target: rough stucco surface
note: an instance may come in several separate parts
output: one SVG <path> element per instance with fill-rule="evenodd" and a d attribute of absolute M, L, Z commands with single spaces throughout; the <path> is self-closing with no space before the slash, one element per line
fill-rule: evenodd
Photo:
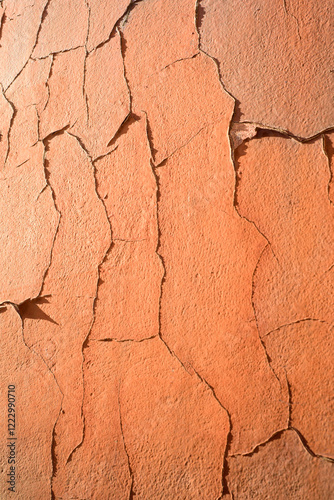
<path fill-rule="evenodd" d="M 202 0 L 132 0 L 113 2 L 90 0 L 1 1 L 0 6 L 0 176 L 1 204 L 0 325 L 2 349 L 0 367 L 1 435 L 0 458 L 0 498 L 69 500 L 242 499 L 329 499 L 334 497 L 334 382 L 333 357 L 334 227 L 333 7 L 330 1 Z M 15 493 L 9 489 L 8 387 L 15 385 Z"/>

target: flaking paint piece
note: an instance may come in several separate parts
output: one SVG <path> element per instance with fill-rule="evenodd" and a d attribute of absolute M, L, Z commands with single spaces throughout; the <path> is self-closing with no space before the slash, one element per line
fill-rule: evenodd
<path fill-rule="evenodd" d="M 198 51 L 198 35 L 195 27 L 194 4 L 192 0 L 148 0 L 138 3 L 125 19 L 122 30 L 124 39 L 124 53 L 126 60 L 126 73 L 131 89 L 140 86 L 145 86 L 148 80 L 153 80 L 162 69 L 178 60 L 193 57 Z"/>
<path fill-rule="evenodd" d="M 330 172 L 327 158 L 323 149 L 323 141 L 321 137 L 306 143 L 301 143 L 289 138 L 277 137 L 265 137 L 249 141 L 245 148 L 241 146 L 235 153 L 238 180 L 236 191 L 236 202 L 239 213 L 254 223 L 270 243 L 263 255 L 254 274 L 254 304 L 261 337 L 283 325 L 306 318 L 313 318 L 326 321 L 331 324 L 333 320 L 332 300 L 334 289 L 334 278 L 332 266 L 334 261 L 334 234 L 333 230 L 334 208 L 328 196 L 328 185 L 330 181 Z"/>
<path fill-rule="evenodd" d="M 116 2 L 107 2 L 104 0 L 89 0 L 89 8 L 90 12 L 89 21 L 89 29 L 87 43 L 87 48 L 88 52 L 92 51 L 99 45 L 107 41 L 118 21 L 126 11 L 129 5 L 131 5 L 131 0 L 120 0 Z"/>
<path fill-rule="evenodd" d="M 89 333 L 94 317 L 94 304 L 99 278 L 98 269 L 111 242 L 110 228 L 103 205 L 97 194 L 93 166 L 77 140 L 66 133 L 62 133 L 47 141 L 46 170 L 49 184 L 52 190 L 56 206 L 60 214 L 60 221 L 53 248 L 51 265 L 45 278 L 41 295 L 47 297 L 47 301 L 38 305 L 43 314 L 37 315 L 33 304 L 28 304 L 23 315 L 25 336 L 28 345 L 34 348 L 42 356 L 46 355 L 45 360 L 55 376 L 64 396 L 61 413 L 55 431 L 57 437 L 54 451 L 58 468 L 63 467 L 72 451 L 82 439 L 83 422 L 81 413 L 83 393 L 82 366 L 82 346 Z M 47 321 L 45 316 L 49 317 L 53 321 Z"/>
<path fill-rule="evenodd" d="M 58 417 L 61 405 L 61 394 L 53 376 L 40 356 L 26 345 L 23 335 L 21 318 L 15 306 L 11 304 L 3 304 L 0 311 L 1 345 L 2 358 L 0 366 L 0 376 L 2 383 L 0 401 L 2 409 L 8 408 L 8 386 L 16 388 L 10 392 L 10 402 L 15 395 L 15 407 L 15 424 L 14 439 L 9 439 L 7 417 L 1 419 L 1 449 L 0 454 L 1 470 L 0 475 L 1 479 L 0 494 L 3 499 L 13 495 L 20 500 L 36 497 L 36 491 L 42 498 L 51 498 L 51 479 L 53 468 L 51 452 L 53 435 L 53 427 Z M 13 453 L 11 457 L 15 458 L 15 493 L 8 491 L 10 466 L 8 459 L 11 449 Z"/>
<path fill-rule="evenodd" d="M 14 0 L 5 4 L 2 20 L 0 54 L 0 82 L 5 90 L 8 88 L 27 63 L 35 46 L 43 15 L 48 0 L 36 0 L 32 4 L 30 0 Z M 24 33 L 24 37 L 20 35 Z"/>
<path fill-rule="evenodd" d="M 97 339 L 112 339 L 121 341 L 125 339 L 139 340 L 158 335 L 159 329 L 159 305 L 161 282 L 163 275 L 163 269 L 159 258 L 149 242 L 145 241 L 115 241 L 112 248 L 102 266 L 100 272 L 100 281 L 95 310 L 95 320 L 91 332 L 90 338 Z"/>
<path fill-rule="evenodd" d="M 332 100 L 334 89 L 334 82 L 332 70 L 332 54 L 333 50 L 331 0 L 323 1 L 320 6 L 317 2 L 296 2 L 277 0 L 269 2 L 265 0 L 201 0 L 199 4 L 198 19 L 201 49 L 219 62 L 220 73 L 223 84 L 239 103 L 238 109 L 239 119 L 244 121 L 261 123 L 264 128 L 273 128 L 289 132 L 298 137 L 308 138 L 334 126 L 334 114 Z"/>
<path fill-rule="evenodd" d="M 6 97 L 11 104 L 13 109 L 13 116 L 10 129 L 8 136 L 8 152 L 6 160 L 6 169 L 17 167 L 30 159 L 34 147 L 40 139 L 39 135 L 40 129 L 39 117 L 47 102 L 48 98 L 48 92 L 45 82 L 49 75 L 51 63 L 50 59 L 31 61 L 30 60 L 23 70 L 11 86 L 6 93 Z"/>
<path fill-rule="evenodd" d="M 83 368 L 85 389 L 84 394 L 83 411 L 85 427 L 82 443 L 74 450 L 67 464 L 62 468 L 54 479 L 53 491 L 56 496 L 62 498 L 88 498 L 92 500 L 109 499 L 129 500 L 132 480 L 129 468 L 127 456 L 122 435 L 121 420 L 119 405 L 119 397 L 120 373 L 123 369 L 116 349 L 111 347 L 109 343 L 95 341 L 88 344 L 84 351 L 84 363 Z"/>
<path fill-rule="evenodd" d="M 49 93 L 49 98 L 46 106 L 40 114 L 40 134 L 42 139 L 64 128 L 73 126 L 79 119 L 86 120 L 86 107 L 85 98 L 83 90 L 84 80 L 84 69 L 86 54 L 85 48 L 78 48 L 78 49 L 58 54 L 53 57 L 52 70 L 47 82 Z"/>
<path fill-rule="evenodd" d="M 27 152 L 29 158 L 20 166 L 14 165 L 3 170 L 0 177 L 1 188 L 0 207 L 2 216 L 0 221 L 1 245 L 1 258 L 0 275 L 1 287 L 0 302 L 8 301 L 18 304 L 30 298 L 38 296 L 42 287 L 44 276 L 50 264 L 50 256 L 58 222 L 58 215 L 53 202 L 51 190 L 47 186 L 44 173 L 44 148 L 42 143 L 38 143 Z"/>
<path fill-rule="evenodd" d="M 79 47 L 83 47 L 86 41 L 88 28 L 88 9 L 85 0 L 74 0 L 62 2 L 55 0 L 49 0 L 47 8 L 46 15 L 40 30 L 37 43 L 31 57 L 38 58 L 46 57 L 51 54 L 73 49 Z"/>
<path fill-rule="evenodd" d="M 311 456 L 303 446 L 296 432 L 288 430 L 278 434 L 270 441 L 257 449 L 254 453 L 247 456 L 238 456 L 229 458 L 227 481 L 229 491 L 233 498 L 240 499 L 253 499 L 274 498 L 279 499 L 292 498 L 298 500 L 308 499 L 315 500 L 322 498 L 332 498 L 334 492 L 332 479 L 333 473 L 333 464 Z M 222 498 L 227 498 L 227 495 Z"/>
<path fill-rule="evenodd" d="M 202 53 L 188 60 L 179 61 L 147 79 L 145 83 L 136 87 L 128 72 L 127 50 L 125 56 L 126 75 L 129 79 L 129 86 L 131 90 L 133 111 L 139 114 L 143 109 L 147 114 L 153 158 L 156 166 L 186 144 L 201 130 L 209 125 L 232 115 L 234 107 L 234 100 L 225 92 L 220 84 L 216 64 Z"/>
<path fill-rule="evenodd" d="M 77 115 L 71 131 L 81 139 L 90 155 L 94 159 L 107 153 L 112 149 L 108 144 L 127 117 L 130 111 L 130 98 L 124 74 L 123 60 L 120 45 L 120 37 L 117 31 L 109 42 L 98 48 L 86 57 L 83 89 L 85 100 L 86 113 Z"/>
<path fill-rule="evenodd" d="M 97 185 L 97 190 L 105 205 L 112 230 L 113 244 L 100 269 L 100 280 L 95 311 L 95 319 L 90 338 L 123 340 L 128 339 L 138 340 L 158 335 L 159 329 L 159 305 L 161 282 L 163 275 L 163 269 L 156 251 L 158 240 L 158 232 L 156 211 L 157 195 L 156 181 L 151 166 L 151 153 L 147 138 L 145 116 L 130 119 L 124 127 L 123 134 L 119 136 L 113 145 L 115 151 L 95 162 Z"/>
<path fill-rule="evenodd" d="M 286 375 L 289 384 L 291 395 L 291 412 L 290 419 L 291 425 L 300 431 L 306 442 L 314 454 L 334 458 L 334 401 L 333 397 L 334 387 L 334 372 L 332 359 L 334 346 L 333 333 L 333 327 L 327 323 L 314 320 L 307 320 L 291 325 L 284 326 L 266 336 L 264 340 L 268 353 L 272 360 L 273 365 L 282 378 Z"/>
<path fill-rule="evenodd" d="M 229 420 L 226 412 L 213 396 L 211 390 L 194 375 L 190 375 L 170 353 L 158 337 L 144 342 L 109 343 L 110 357 L 118 364 L 121 377 L 119 385 L 120 403 L 124 440 L 133 474 L 133 496 L 142 500 L 149 498 L 180 498 L 184 499 L 217 498 L 222 490 L 222 469 L 229 428 Z M 158 466 L 153 468 L 152 462 Z"/>
<path fill-rule="evenodd" d="M 158 252 L 164 264 L 165 274 L 162 286 L 161 307 L 161 337 L 187 368 L 194 369 L 213 388 L 218 399 L 230 414 L 232 425 L 229 453 L 242 453 L 252 450 L 257 443 L 265 441 L 276 431 L 285 427 L 288 415 L 288 393 L 286 384 L 279 382 L 269 363 L 259 337 L 252 302 L 252 276 L 267 242 L 252 224 L 239 216 L 234 207 L 234 190 L 235 180 L 227 132 L 230 117 L 227 112 L 221 122 L 202 131 L 187 145 L 178 151 L 162 166 L 156 169 L 159 193 L 158 202 L 158 220 L 160 232 Z"/>

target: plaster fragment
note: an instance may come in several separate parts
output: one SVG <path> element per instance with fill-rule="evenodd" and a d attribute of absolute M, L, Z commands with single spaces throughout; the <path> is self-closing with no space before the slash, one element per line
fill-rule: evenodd
<path fill-rule="evenodd" d="M 53 53 L 57 53 L 66 50 L 84 46 L 86 41 L 88 26 L 88 10 L 85 0 L 73 0 L 60 2 L 56 0 L 50 0 L 47 10 L 47 14 L 40 31 L 37 44 L 33 52 L 32 57 L 37 58 L 46 57 Z"/>
<path fill-rule="evenodd" d="M 1 419 L 1 469 L 0 473 L 1 481 L 0 492 L 2 498 L 7 498 L 13 493 L 8 491 L 8 475 L 10 468 L 8 462 L 9 452 L 9 443 L 14 443 L 12 449 L 15 455 L 15 474 L 16 480 L 15 497 L 20 500 L 36 497 L 36 491 L 45 498 L 50 498 L 51 494 L 52 459 L 51 454 L 52 434 L 53 426 L 58 416 L 61 402 L 61 394 L 53 376 L 39 355 L 27 346 L 23 335 L 21 318 L 16 307 L 8 303 L 2 305 L 0 313 L 1 343 L 2 360 L 0 366 L 0 376 L 3 386 L 0 397 L 0 404 L 3 409 L 8 409 L 8 386 L 15 386 L 15 391 L 9 393 L 15 396 L 15 439 L 8 439 L 8 424 L 7 417 Z"/>
<path fill-rule="evenodd" d="M 254 276 L 254 304 L 261 336 L 283 325 L 305 318 L 314 318 L 333 323 L 332 299 L 334 290 L 333 273 L 330 269 L 334 261 L 334 234 L 333 230 L 334 210 L 328 196 L 328 185 L 330 178 L 328 160 L 323 150 L 322 137 L 304 144 L 291 139 L 279 137 L 262 137 L 248 142 L 245 150 L 236 151 L 237 171 L 238 181 L 236 193 L 238 211 L 254 223 L 270 242 L 271 246 L 264 253 Z"/>
<path fill-rule="evenodd" d="M 129 122 L 127 132 L 114 143 L 115 151 L 95 162 L 98 193 L 104 202 L 112 230 L 113 244 L 104 263 L 101 267 L 100 282 L 96 304 L 95 322 L 90 335 L 94 338 L 132 339 L 137 340 L 157 335 L 159 330 L 158 322 L 160 289 L 162 274 L 161 262 L 156 253 L 157 237 L 156 201 L 157 197 L 155 180 L 150 163 L 151 154 L 146 135 L 146 119 L 142 117 L 138 120 Z"/>
<path fill-rule="evenodd" d="M 283 327 L 265 337 L 264 341 L 274 366 L 281 375 L 285 372 L 290 385 L 291 395 L 291 426 L 299 430 L 314 454 L 334 458 L 333 436 L 334 432 L 334 401 L 332 396 L 334 389 L 334 373 L 332 359 L 334 346 L 333 337 L 333 327 L 326 323 L 312 320 L 306 320 L 303 322 Z"/>
<path fill-rule="evenodd" d="M 127 7 L 131 4 L 131 0 L 120 0 L 116 2 L 107 2 L 104 0 L 89 0 L 90 15 L 89 26 L 89 30 L 87 44 L 87 49 L 89 53 L 109 38 L 115 26 L 118 21 L 126 11 Z"/>
<path fill-rule="evenodd" d="M 161 337 L 186 367 L 193 368 L 213 387 L 218 399 L 230 414 L 232 423 L 230 453 L 250 451 L 257 443 L 265 440 L 276 431 L 285 427 L 288 409 L 288 396 L 286 386 L 279 383 L 269 364 L 259 338 L 252 303 L 252 276 L 266 241 L 251 223 L 239 217 L 234 207 L 234 174 L 226 131 L 229 124 L 229 113 L 227 108 L 220 123 L 208 127 L 197 135 L 191 142 L 168 159 L 165 165 L 156 169 L 159 188 L 158 216 L 160 236 L 158 252 L 161 256 L 166 270 L 161 299 Z"/>
<path fill-rule="evenodd" d="M 5 90 L 9 87 L 27 63 L 35 46 L 42 21 L 43 14 L 50 0 L 35 0 L 33 4 L 28 0 L 14 0 L 5 3 L 4 12 L 5 19 L 2 20 L 0 54 L 0 81 Z M 25 36 L 21 36 L 23 32 Z"/>
<path fill-rule="evenodd" d="M 0 221 L 1 245 L 1 256 L 0 277 L 1 285 L 0 302 L 9 301 L 18 304 L 29 298 L 37 297 L 41 291 L 44 275 L 50 263 L 50 254 L 58 222 L 58 215 L 55 209 L 50 189 L 46 185 L 43 160 L 44 152 L 44 146 L 40 143 L 29 149 L 27 162 L 19 166 L 15 164 L 2 171 L 0 178 L 1 187 L 0 208 L 2 216 Z"/>
<path fill-rule="evenodd" d="M 201 9 L 201 17 L 199 29 L 201 49 L 219 62 L 221 79 L 225 87 L 238 101 L 240 120 L 261 123 L 263 127 L 287 131 L 298 137 L 308 138 L 334 126 L 334 115 L 332 101 L 334 90 L 334 80 L 331 72 L 332 64 L 333 41 L 331 36 L 332 4 L 331 0 L 320 2 L 291 2 L 259 0 L 254 1 L 234 0 L 201 0 L 199 4 Z"/>
<path fill-rule="evenodd" d="M 47 355 L 45 361 L 54 374 L 64 395 L 61 414 L 56 426 L 57 444 L 55 451 L 57 470 L 63 467 L 72 451 L 82 439 L 83 424 L 81 415 L 83 392 L 82 367 L 82 346 L 90 330 L 93 320 L 93 311 L 98 279 L 98 268 L 110 244 L 110 229 L 103 206 L 96 193 L 94 171 L 93 167 L 76 139 L 63 132 L 46 141 L 46 166 L 48 182 L 52 189 L 57 208 L 61 215 L 57 234 L 53 249 L 51 264 L 45 278 L 41 295 L 49 297 L 46 302 L 38 305 L 44 316 L 33 314 L 31 307 L 27 306 L 24 317 L 24 330 L 27 343 L 43 356 Z M 45 315 L 54 320 L 47 322 Z M 55 347 L 49 350 L 50 342 Z"/>
<path fill-rule="evenodd" d="M 333 464 L 310 456 L 301 443 L 296 433 L 292 429 L 276 435 L 273 440 L 258 448 L 256 452 L 248 456 L 231 457 L 228 464 L 229 470 L 227 478 L 230 492 L 233 498 L 241 499 L 290 498 L 301 500 L 305 499 L 316 500 L 320 498 L 331 498 L 333 494 L 333 483 L 331 479 L 333 472 Z"/>

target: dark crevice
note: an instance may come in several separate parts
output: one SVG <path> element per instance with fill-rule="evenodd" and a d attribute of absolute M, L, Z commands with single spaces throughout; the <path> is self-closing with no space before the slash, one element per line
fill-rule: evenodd
<path fill-rule="evenodd" d="M 131 464 L 130 458 L 125 439 L 123 425 L 121 408 L 120 395 L 120 385 L 118 388 L 118 399 L 119 419 L 120 427 L 123 445 L 124 451 L 126 455 L 131 484 L 130 483 L 129 500 L 133 500 L 133 498 L 136 494 L 134 490 L 134 474 L 132 469 Z"/>

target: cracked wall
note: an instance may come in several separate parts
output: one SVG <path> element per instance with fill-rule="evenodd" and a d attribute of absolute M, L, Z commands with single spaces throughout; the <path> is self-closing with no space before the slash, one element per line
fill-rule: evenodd
<path fill-rule="evenodd" d="M 1 262 L 0 266 L 1 396 L 1 498 L 70 500 L 243 499 L 328 499 L 334 497 L 333 298 L 334 245 L 333 174 L 334 149 L 332 1 L 250 0 L 122 0 L 0 1 L 0 148 Z M 16 461 L 15 494 L 7 489 L 8 460 L 7 387 L 16 385 Z"/>

